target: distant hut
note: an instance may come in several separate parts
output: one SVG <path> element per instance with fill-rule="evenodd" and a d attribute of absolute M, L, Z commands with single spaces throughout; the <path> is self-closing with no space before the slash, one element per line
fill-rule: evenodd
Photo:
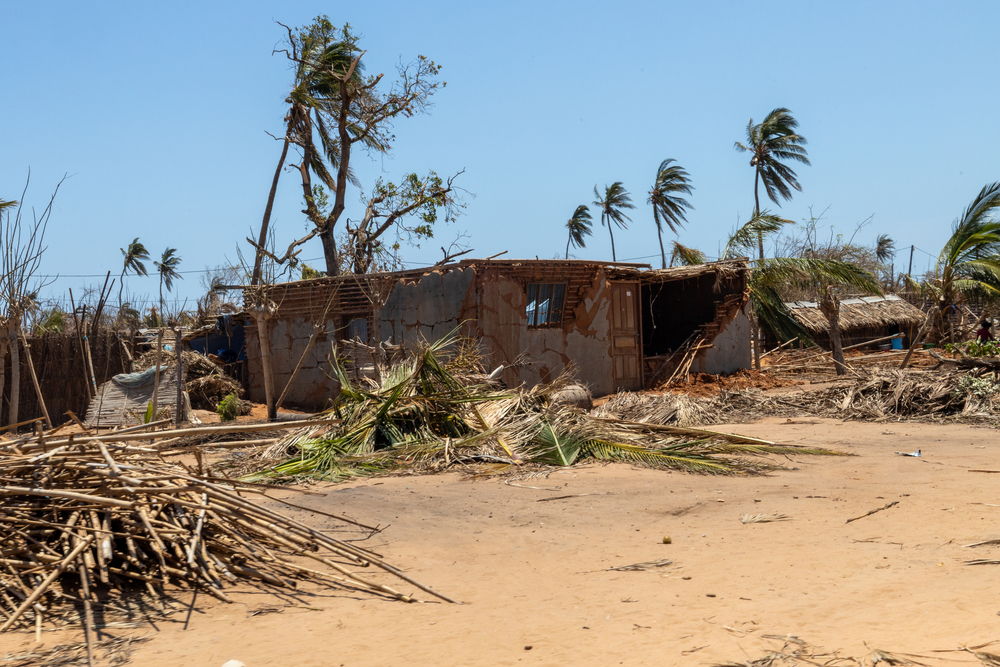
<path fill-rule="evenodd" d="M 872 296 L 844 299 L 840 301 L 840 322 L 843 346 L 847 346 L 897 334 L 904 334 L 904 345 L 911 340 L 925 319 L 925 313 L 895 294 L 879 297 Z M 785 303 L 793 316 L 811 335 L 816 343 L 824 347 L 829 347 L 829 323 L 816 302 L 797 301 Z"/>

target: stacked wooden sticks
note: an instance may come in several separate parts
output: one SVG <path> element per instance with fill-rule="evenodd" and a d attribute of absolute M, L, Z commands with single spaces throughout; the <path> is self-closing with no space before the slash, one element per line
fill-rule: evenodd
<path fill-rule="evenodd" d="M 243 497 L 262 489 L 199 477 L 185 468 L 148 455 L 149 448 L 82 437 L 83 442 L 40 449 L 39 442 L 0 445 L 0 609 L 1 631 L 17 627 L 41 627 L 43 619 L 56 620 L 75 608 L 80 611 L 89 645 L 94 622 L 92 610 L 145 594 L 159 600 L 184 589 L 202 591 L 228 602 L 224 588 L 243 582 L 265 587 L 292 588 L 307 582 L 411 602 L 411 595 L 355 573 L 355 568 L 372 567 L 444 601 L 450 599 L 416 582 L 371 551 L 333 537 Z M 318 512 L 339 525 L 374 533 L 377 529 L 337 515 Z"/>

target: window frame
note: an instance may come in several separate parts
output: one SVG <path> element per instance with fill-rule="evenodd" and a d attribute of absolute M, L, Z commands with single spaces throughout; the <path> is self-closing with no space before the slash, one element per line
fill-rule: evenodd
<path fill-rule="evenodd" d="M 566 291 L 569 285 L 565 282 L 531 282 L 525 284 L 526 303 L 524 311 L 528 329 L 543 329 L 561 326 L 565 320 Z"/>

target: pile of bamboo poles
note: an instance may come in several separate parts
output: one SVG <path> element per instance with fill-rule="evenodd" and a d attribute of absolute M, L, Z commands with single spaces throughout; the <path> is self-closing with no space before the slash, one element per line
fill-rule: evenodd
<path fill-rule="evenodd" d="M 375 533 L 379 529 L 313 509 L 328 519 L 322 532 L 246 498 L 247 493 L 265 493 L 253 487 L 199 476 L 185 468 L 149 455 L 160 448 L 124 440 L 156 434 L 136 432 L 106 443 L 102 437 L 81 436 L 79 442 L 0 442 L 0 579 L 0 631 L 34 626 L 39 633 L 43 622 L 82 623 L 89 645 L 94 625 L 94 609 L 125 604 L 136 597 L 161 601 L 185 590 L 201 591 L 228 602 L 225 588 L 244 583 L 272 590 L 294 588 L 303 582 L 405 601 L 415 601 L 412 595 L 356 573 L 356 568 L 370 567 L 382 572 L 377 578 L 402 581 L 442 600 L 452 601 L 413 580 L 369 550 L 328 535 L 331 524 Z"/>

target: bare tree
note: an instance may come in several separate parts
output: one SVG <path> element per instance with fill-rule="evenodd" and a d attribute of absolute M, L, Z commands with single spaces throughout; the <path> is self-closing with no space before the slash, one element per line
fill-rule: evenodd
<path fill-rule="evenodd" d="M 308 26 L 296 29 L 286 26 L 288 47 L 280 50 L 295 66 L 295 79 L 287 100 L 286 131 L 258 239 L 246 239 L 257 251 L 251 283 L 261 284 L 261 260 L 266 256 L 279 264 L 294 262 L 305 243 L 317 237 L 322 241 L 327 275 L 368 272 L 377 264 L 379 255 L 393 250 L 382 238 L 392 229 L 417 242 L 432 237 L 435 222 L 454 220 L 460 205 L 456 202 L 454 180 L 460 173 L 444 179 L 431 170 L 423 175 L 409 173 L 398 183 L 379 180 L 364 198 L 364 213 L 357 223 L 345 222 L 338 241 L 338 224 L 344 216 L 350 186 L 361 188 L 351 169 L 356 145 L 374 154 L 384 154 L 392 150 L 394 120 L 427 110 L 431 95 L 445 84 L 437 79 L 441 66 L 423 56 L 399 68 L 396 83 L 383 85 L 384 74 L 366 75 L 363 60 L 365 54 L 348 25 L 338 29 L 322 15 Z M 299 174 L 306 215 L 312 225 L 308 233 L 292 242 L 281 256 L 267 249 L 271 213 L 278 180 L 290 145 L 298 148 L 300 159 L 293 167 Z"/>
<path fill-rule="evenodd" d="M 56 196 L 66 176 L 57 183 L 45 207 L 39 212 L 32 209 L 28 213 L 23 202 L 30 183 L 30 170 L 19 201 L 14 202 L 0 202 L 0 396 L 3 396 L 6 356 L 5 352 L 10 354 L 11 383 L 7 422 L 11 424 L 18 422 L 20 394 L 20 347 L 23 336 L 23 324 L 26 314 L 35 308 L 39 291 L 52 281 L 36 275 L 45 249 L 44 239 Z"/>

